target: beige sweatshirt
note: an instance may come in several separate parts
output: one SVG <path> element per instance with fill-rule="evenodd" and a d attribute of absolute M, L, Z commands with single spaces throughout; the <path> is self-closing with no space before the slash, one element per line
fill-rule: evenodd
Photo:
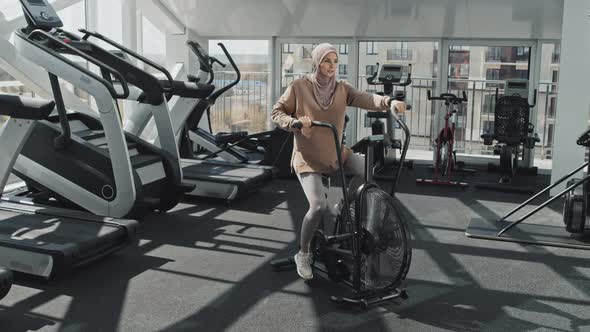
<path fill-rule="evenodd" d="M 332 133 L 329 129 L 320 127 L 304 128 L 300 131 L 291 128 L 291 124 L 296 118 L 307 116 L 313 121 L 321 121 L 334 124 L 338 130 L 339 138 L 341 142 L 345 116 L 346 106 L 350 106 L 368 110 L 384 110 L 388 108 L 389 97 L 359 91 L 345 81 L 337 81 L 333 104 L 326 110 L 321 110 L 314 97 L 311 82 L 304 78 L 295 80 L 286 90 L 274 106 L 272 112 L 272 121 L 282 129 L 294 132 L 294 146 L 292 160 L 292 164 L 296 173 L 316 172 L 329 173 L 338 169 L 336 150 Z M 343 147 L 343 162 L 347 159 L 351 152 L 349 148 Z"/>

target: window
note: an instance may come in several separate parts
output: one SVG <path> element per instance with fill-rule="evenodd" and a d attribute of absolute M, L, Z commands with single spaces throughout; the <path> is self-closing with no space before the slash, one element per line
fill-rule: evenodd
<path fill-rule="evenodd" d="M 378 53 L 377 49 L 376 42 L 370 41 L 371 42 L 367 42 L 366 47 L 366 54 L 369 55 L 377 55 Z"/>
<path fill-rule="evenodd" d="M 486 52 L 486 61 L 489 62 L 501 62 L 501 48 L 499 47 L 488 47 L 487 51 Z"/>
<path fill-rule="evenodd" d="M 491 121 L 485 120 L 482 122 L 483 128 L 483 132 L 493 133 L 494 131 L 494 121 Z"/>
<path fill-rule="evenodd" d="M 547 144 L 545 145 L 550 146 L 554 145 L 553 144 L 554 134 L 554 124 L 548 124 L 547 133 L 547 141 L 546 139 Z"/>
<path fill-rule="evenodd" d="M 496 99 L 495 93 L 493 94 L 488 94 L 484 95 L 483 113 L 492 114 L 494 114 L 495 104 Z M 483 129 L 486 129 L 485 125 Z"/>
<path fill-rule="evenodd" d="M 241 72 L 241 78 L 239 82 L 220 97 L 212 108 L 210 121 L 213 129 L 213 134 L 223 131 L 247 131 L 251 133 L 260 133 L 269 129 L 269 113 L 268 104 L 272 102 L 269 91 L 272 83 L 270 67 L 272 53 L 269 53 L 269 40 L 209 40 L 209 54 L 223 62 L 229 64 L 222 49 L 217 45 L 221 41 L 234 60 Z M 215 76 L 214 85 L 219 87 L 228 85 L 236 79 L 236 74 L 229 65 L 224 68 L 218 66 L 214 66 Z M 293 70 L 285 64 L 284 69 Z M 284 44 L 280 49 L 285 49 Z M 288 56 L 293 57 L 290 53 Z"/>
<path fill-rule="evenodd" d="M 528 79 L 528 70 L 516 70 L 515 73 L 516 78 L 523 79 Z"/>
<path fill-rule="evenodd" d="M 142 15 L 142 55 L 160 65 L 165 65 L 166 61 L 166 33 L 162 30 L 159 29 L 162 27 L 155 24 Z M 144 65 L 144 69 L 149 72 L 155 73 L 159 73 L 159 71 L 148 65 Z"/>
<path fill-rule="evenodd" d="M 339 75 L 347 75 L 347 65 L 345 64 L 339 64 Z"/>
<path fill-rule="evenodd" d="M 554 49 L 552 53 L 552 61 L 550 61 L 554 64 L 556 64 L 560 63 L 560 44 L 555 44 Z"/>
<path fill-rule="evenodd" d="M 517 47 L 516 50 L 516 54 L 514 62 L 528 62 L 529 54 L 529 47 Z"/>
<path fill-rule="evenodd" d="M 451 45 L 450 47 L 449 45 L 449 50 L 452 51 L 469 51 L 470 49 L 470 47 L 469 46 Z"/>
<path fill-rule="evenodd" d="M 311 59 L 311 52 L 313 48 L 309 48 L 304 46 L 301 46 L 299 49 L 299 55 L 301 58 L 302 59 Z"/>
<path fill-rule="evenodd" d="M 311 52 L 320 42 L 308 43 L 282 43 L 281 49 L 282 49 L 280 66 L 281 70 L 281 87 L 278 91 L 284 91 L 294 80 L 312 72 Z M 348 64 L 348 56 L 341 56 L 339 59 L 339 64 Z M 332 45 L 338 50 L 343 49 L 340 43 L 333 42 Z M 291 51 L 292 55 L 288 53 L 284 51 Z M 329 43 L 331 41 L 325 41 Z"/>
<path fill-rule="evenodd" d="M 551 118 L 555 118 L 556 112 L 556 96 L 555 98 L 554 96 L 550 98 L 550 103 L 548 113 L 548 117 Z"/>
<path fill-rule="evenodd" d="M 339 53 L 342 54 L 347 54 L 349 53 L 348 48 L 348 44 L 340 44 L 339 47 Z"/>
<path fill-rule="evenodd" d="M 558 82 L 559 71 L 557 70 L 553 70 L 552 73 L 552 78 L 551 82 Z"/>
<path fill-rule="evenodd" d="M 499 80 L 500 78 L 500 71 L 499 69 L 491 68 L 493 69 L 488 68 L 487 70 L 486 68 L 486 80 Z"/>
<path fill-rule="evenodd" d="M 374 75 L 377 69 L 377 66 L 375 65 L 366 65 L 366 69 L 365 72 L 367 76 L 371 76 Z"/>
<path fill-rule="evenodd" d="M 469 64 L 449 64 L 449 76 L 450 78 L 463 79 L 468 79 L 469 77 Z"/>
<path fill-rule="evenodd" d="M 412 50 L 408 48 L 408 43 L 406 42 L 398 42 L 396 46 L 398 46 L 396 48 L 387 50 L 387 60 L 411 60 L 412 58 Z"/>

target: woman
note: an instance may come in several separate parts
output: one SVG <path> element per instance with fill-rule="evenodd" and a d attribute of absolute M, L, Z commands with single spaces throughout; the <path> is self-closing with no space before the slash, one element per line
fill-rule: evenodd
<path fill-rule="evenodd" d="M 341 140 L 345 117 L 346 105 L 369 110 L 386 110 L 390 107 L 398 113 L 404 112 L 406 108 L 405 103 L 383 96 L 359 91 L 345 81 L 336 80 L 336 72 L 338 68 L 337 50 L 330 44 L 325 43 L 317 46 L 312 52 L 313 74 L 294 80 L 272 109 L 272 121 L 282 129 L 294 132 L 294 144 L 292 164 L 309 203 L 309 209 L 304 217 L 301 232 L 300 251 L 294 256 L 298 274 L 305 280 L 313 278 L 311 266 L 312 260 L 310 245 L 321 218 L 323 211 L 327 206 L 322 181 L 322 175 L 337 170 L 338 164 L 332 133 L 328 130 L 311 130 L 311 122 L 316 120 L 334 124 L 338 129 Z M 343 147 L 342 156 L 346 172 L 364 176 L 364 156 L 352 153 L 350 149 Z M 295 122 L 301 122 L 302 130 L 292 128 Z"/>

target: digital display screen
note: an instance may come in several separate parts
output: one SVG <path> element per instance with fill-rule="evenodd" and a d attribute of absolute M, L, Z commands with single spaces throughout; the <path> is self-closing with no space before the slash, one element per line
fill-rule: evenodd
<path fill-rule="evenodd" d="M 401 66 L 383 66 L 383 70 L 389 72 L 401 72 L 402 68 Z"/>
<path fill-rule="evenodd" d="M 27 0 L 28 3 L 33 5 L 44 6 L 45 4 L 43 0 Z"/>

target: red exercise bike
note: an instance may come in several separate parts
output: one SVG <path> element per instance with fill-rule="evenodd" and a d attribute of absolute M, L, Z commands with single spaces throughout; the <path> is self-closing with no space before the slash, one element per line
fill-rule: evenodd
<path fill-rule="evenodd" d="M 417 184 L 427 184 L 452 186 L 467 187 L 469 183 L 451 180 L 453 172 L 461 172 L 472 173 L 476 171 L 464 168 L 462 162 L 456 162 L 456 151 L 454 150 L 455 142 L 455 121 L 451 121 L 457 112 L 457 106 L 467 101 L 467 96 L 464 90 L 462 93 L 462 99 L 451 93 L 444 93 L 437 97 L 432 97 L 429 89 L 427 95 L 428 100 L 443 100 L 446 107 L 445 122 L 444 126 L 439 133 L 435 140 L 436 146 L 436 157 L 434 168 L 434 179 L 416 179 Z M 441 178 L 446 176 L 446 180 Z"/>

